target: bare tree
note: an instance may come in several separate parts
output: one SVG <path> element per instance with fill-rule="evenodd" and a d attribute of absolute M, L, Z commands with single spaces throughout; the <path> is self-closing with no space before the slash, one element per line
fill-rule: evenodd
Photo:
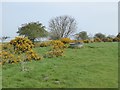
<path fill-rule="evenodd" d="M 68 37 L 73 33 L 75 32 L 77 28 L 75 19 L 73 17 L 69 16 L 58 16 L 60 17 L 56 17 L 50 20 L 49 23 L 49 29 L 51 34 L 51 38 L 54 39 L 58 39 L 64 37 Z"/>

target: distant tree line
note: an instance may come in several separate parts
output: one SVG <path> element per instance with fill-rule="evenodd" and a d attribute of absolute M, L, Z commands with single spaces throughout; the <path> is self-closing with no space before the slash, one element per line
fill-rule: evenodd
<path fill-rule="evenodd" d="M 21 36 L 21 35 L 27 37 L 33 42 L 37 39 L 39 38 L 48 37 L 53 40 L 58 39 L 71 37 L 69 36 L 74 35 L 75 39 L 78 40 L 86 40 L 95 39 L 99 40 L 98 39 L 104 42 L 107 41 L 111 40 L 114 41 L 120 41 L 120 34 L 119 32 L 117 36 L 110 35 L 106 36 L 106 35 L 101 33 L 97 33 L 92 37 L 90 37 L 86 31 L 82 31 L 78 33 L 75 34 L 75 33 L 77 30 L 77 23 L 75 19 L 76 18 L 74 18 L 70 16 L 64 15 L 66 16 L 60 16 L 53 18 L 49 21 L 49 33 L 45 26 L 41 23 L 37 21 L 38 22 L 31 22 L 24 24 L 21 25 L 18 29 L 17 33 Z M 4 40 L 8 38 L 9 37 L 5 37 L 1 38 L 1 40 Z"/>

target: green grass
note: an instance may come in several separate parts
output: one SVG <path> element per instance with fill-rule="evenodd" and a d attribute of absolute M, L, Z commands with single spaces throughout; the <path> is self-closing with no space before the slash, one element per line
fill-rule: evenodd
<path fill-rule="evenodd" d="M 24 71 L 24 72 L 20 70 L 20 65 L 18 64 L 14 64 L 10 65 L 10 64 L 3 65 L 2 75 L 3 77 L 3 87 L 6 88 L 117 88 L 118 86 L 118 44 L 116 43 L 92 43 L 90 44 L 85 44 L 83 48 L 79 49 L 69 49 L 71 48 L 66 49 L 65 53 L 63 57 L 53 58 L 44 58 L 43 60 L 39 61 L 34 61 L 26 63 L 26 67 L 28 68 L 28 71 Z M 35 48 L 36 51 L 40 53 L 39 54 L 43 55 L 44 54 L 47 52 L 48 48 Z"/>

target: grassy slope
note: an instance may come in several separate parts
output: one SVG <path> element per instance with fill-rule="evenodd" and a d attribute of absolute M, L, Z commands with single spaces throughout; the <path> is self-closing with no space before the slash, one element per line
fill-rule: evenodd
<path fill-rule="evenodd" d="M 113 87 L 117 87 L 118 77 L 118 72 L 117 74 L 118 69 L 118 65 L 117 67 L 118 61 L 118 48 L 117 43 L 94 43 L 92 44 L 86 44 L 84 48 L 78 49 L 67 49 L 64 56 L 63 57 L 55 58 L 47 58 L 40 61 L 35 62 L 35 61 L 27 63 L 26 65 L 29 69 L 28 70 L 30 71 L 22 72 L 20 70 L 20 65 L 18 64 L 8 65 L 4 65 L 3 68 L 3 87 L 21 87 L 46 88 L 44 87 L 53 88 L 90 88 L 94 87 L 99 88 Z M 36 48 L 36 51 L 40 53 L 44 53 L 46 52 L 46 48 Z"/>

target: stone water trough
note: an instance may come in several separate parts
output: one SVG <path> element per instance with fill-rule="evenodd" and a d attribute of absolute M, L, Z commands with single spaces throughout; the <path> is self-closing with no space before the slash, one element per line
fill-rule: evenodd
<path fill-rule="evenodd" d="M 83 47 L 83 43 L 78 42 L 76 43 L 70 43 L 70 48 L 79 48 Z"/>

